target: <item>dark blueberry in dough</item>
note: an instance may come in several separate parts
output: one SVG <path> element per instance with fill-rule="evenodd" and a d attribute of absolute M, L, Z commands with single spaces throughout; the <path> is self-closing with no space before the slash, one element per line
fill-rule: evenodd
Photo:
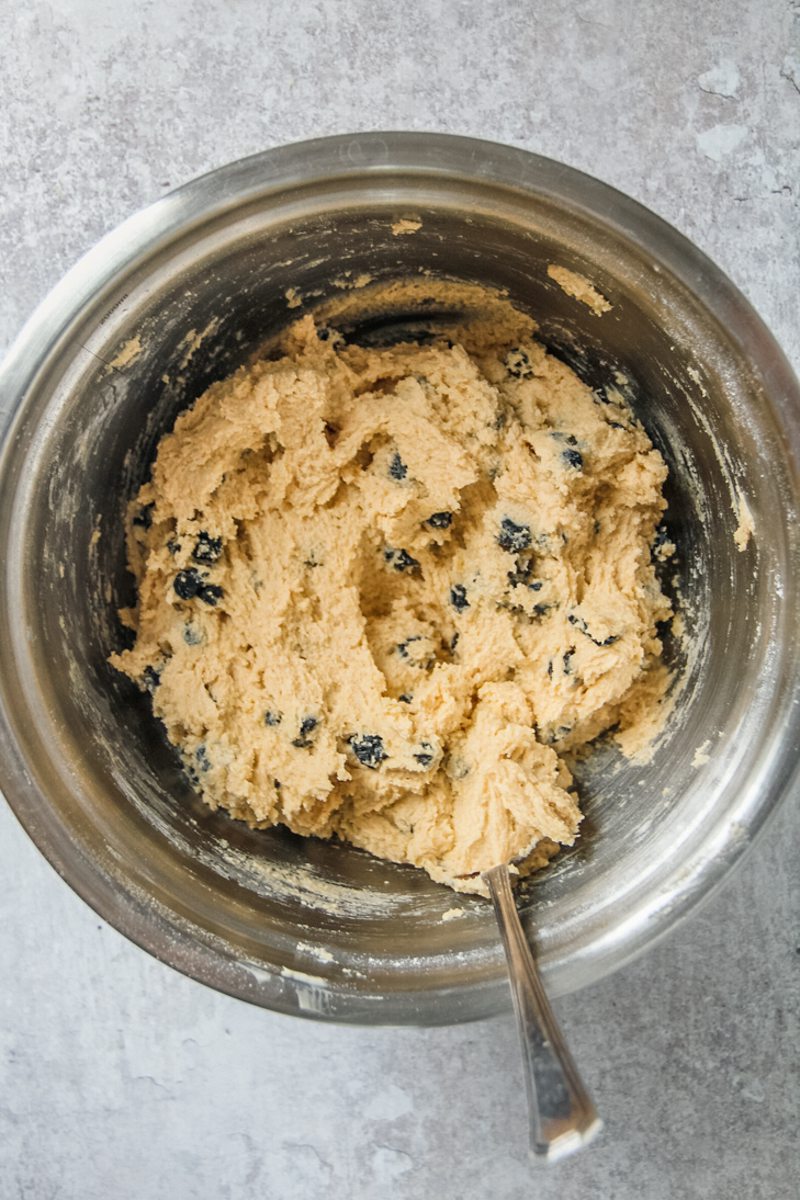
<path fill-rule="evenodd" d="M 421 635 L 412 635 L 403 642 L 398 644 L 397 645 L 397 650 L 400 655 L 405 658 L 409 658 L 408 649 L 409 644 L 421 640 Z"/>
<path fill-rule="evenodd" d="M 167 540 L 166 545 L 168 550 L 171 555 L 177 554 L 180 550 L 180 543 L 173 538 Z"/>
<path fill-rule="evenodd" d="M 533 371 L 528 354 L 520 348 L 514 348 L 507 353 L 504 360 L 504 364 L 507 372 L 512 378 L 521 379 L 528 379 L 533 377 Z"/>
<path fill-rule="evenodd" d="M 451 525 L 453 514 L 448 511 L 435 512 L 427 519 L 427 523 L 434 528 L 441 529 L 446 529 Z"/>
<path fill-rule="evenodd" d="M 273 782 L 276 790 L 280 790 L 282 787 L 282 783 L 278 779 L 274 779 Z"/>
<path fill-rule="evenodd" d="M 205 773 L 210 769 L 211 764 L 206 747 L 203 743 L 195 750 L 195 757 L 201 772 Z"/>
<path fill-rule="evenodd" d="M 192 625 L 187 623 L 184 627 L 183 634 L 183 640 L 188 645 L 194 646 L 200 644 L 203 640 L 202 632 L 198 630 Z"/>
<path fill-rule="evenodd" d="M 531 531 L 528 525 L 519 525 L 507 517 L 502 519 L 497 541 L 501 548 L 510 553 L 520 553 L 530 547 L 532 540 Z"/>
<path fill-rule="evenodd" d="M 402 702 L 407 704 L 412 702 L 413 696 L 407 693 L 403 693 L 397 697 L 398 701 Z"/>
<path fill-rule="evenodd" d="M 578 450 L 571 448 L 564 449 L 561 456 L 566 465 L 577 470 L 583 469 L 583 460 L 582 456 Z"/>
<path fill-rule="evenodd" d="M 450 642 L 450 652 L 454 653 L 457 647 L 458 643 L 460 639 L 460 634 L 457 630 L 453 635 Z"/>
<path fill-rule="evenodd" d="M 399 572 L 403 572 L 407 570 L 414 571 L 420 568 L 420 563 L 404 549 L 394 551 L 389 549 L 383 553 L 387 561 L 391 562 L 394 569 Z"/>
<path fill-rule="evenodd" d="M 317 327 L 317 336 L 319 340 L 324 342 L 330 339 L 331 333 L 330 329 L 324 326 Z"/>
<path fill-rule="evenodd" d="M 150 694 L 154 693 L 160 682 L 160 672 L 150 664 L 144 668 L 142 679 L 146 689 Z"/>
<path fill-rule="evenodd" d="M 564 674 L 569 675 L 572 673 L 571 661 L 576 651 L 574 647 L 563 654 L 563 666 Z"/>
<path fill-rule="evenodd" d="M 534 567 L 534 559 L 531 555 L 519 559 L 514 569 L 506 573 L 507 577 L 512 588 L 523 585 L 530 590 L 536 592 L 540 591 L 543 585 L 542 580 L 535 580 L 531 578 Z"/>
<path fill-rule="evenodd" d="M 420 743 L 420 752 L 414 754 L 413 757 L 421 766 L 426 767 L 430 766 L 434 759 L 433 747 L 430 742 L 424 741 Z"/>
<path fill-rule="evenodd" d="M 264 719 L 267 726 L 276 726 L 280 724 L 282 719 L 281 714 L 267 709 Z"/>
<path fill-rule="evenodd" d="M 143 528 L 147 530 L 151 528 L 155 503 L 151 503 L 144 505 L 132 520 L 132 524 Z"/>
<path fill-rule="evenodd" d="M 552 678 L 553 674 L 553 664 L 552 660 L 548 660 L 547 673 L 548 677 Z"/>
<path fill-rule="evenodd" d="M 580 617 L 574 613 L 569 613 L 567 617 L 568 621 L 587 637 L 598 647 L 604 647 L 612 645 L 619 640 L 619 635 L 611 635 L 605 639 L 601 640 L 596 639 L 591 633 L 585 621 Z"/>
<path fill-rule="evenodd" d="M 578 445 L 577 439 L 574 435 L 570 435 L 566 437 L 566 441 L 567 445 L 574 446 Z"/>
<path fill-rule="evenodd" d="M 179 572 L 176 576 L 174 583 L 174 590 L 181 599 L 186 600 L 192 599 L 197 596 L 203 585 L 202 580 L 197 570 L 193 568 L 189 568 Z"/>
<path fill-rule="evenodd" d="M 216 605 L 220 599 L 224 594 L 223 587 L 212 583 L 202 584 L 197 594 L 201 600 L 212 607 Z"/>
<path fill-rule="evenodd" d="M 308 735 L 314 731 L 318 725 L 318 719 L 312 716 L 308 716 L 303 719 L 301 723 L 298 737 L 292 740 L 292 745 L 298 748 L 307 748 L 311 746 L 312 742 Z"/>
<path fill-rule="evenodd" d="M 196 544 L 193 551 L 193 559 L 200 563 L 210 565 L 218 561 L 222 552 L 222 539 L 211 537 L 206 531 L 201 531 L 198 536 Z"/>
<path fill-rule="evenodd" d="M 467 599 L 465 586 L 461 584 L 454 584 L 450 590 L 450 600 L 452 604 L 457 611 L 461 611 L 470 606 Z"/>
<path fill-rule="evenodd" d="M 349 739 L 351 747 L 355 756 L 361 764 L 371 769 L 376 769 L 388 756 L 385 751 L 382 738 L 376 734 L 366 734 L 362 735 L 354 735 Z"/>
<path fill-rule="evenodd" d="M 394 452 L 389 464 L 389 473 L 392 478 L 399 481 L 404 479 L 407 475 L 407 467 L 401 458 L 398 452 Z"/>

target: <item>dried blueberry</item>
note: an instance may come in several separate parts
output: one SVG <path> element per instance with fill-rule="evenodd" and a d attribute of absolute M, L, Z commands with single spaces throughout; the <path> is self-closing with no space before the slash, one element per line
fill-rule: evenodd
<path fill-rule="evenodd" d="M 150 694 L 154 693 L 160 682 L 160 672 L 151 665 L 145 667 L 142 676 L 142 680 L 146 689 Z"/>
<path fill-rule="evenodd" d="M 197 541 L 192 554 L 193 559 L 198 562 L 209 565 L 213 564 L 220 558 L 222 551 L 222 539 L 211 537 L 206 531 L 201 531 L 198 536 Z"/>
<path fill-rule="evenodd" d="M 533 371 L 528 354 L 520 348 L 514 348 L 507 353 L 504 360 L 504 364 L 507 372 L 512 378 L 521 379 L 533 378 Z"/>
<path fill-rule="evenodd" d="M 402 702 L 407 704 L 412 702 L 413 696 L 407 693 L 403 693 L 397 697 L 398 701 Z"/>
<path fill-rule="evenodd" d="M 421 635 L 412 635 L 403 642 L 397 644 L 397 650 L 400 655 L 405 658 L 409 658 L 408 649 L 409 644 L 416 642 L 421 640 Z"/>
<path fill-rule="evenodd" d="M 570 447 L 562 451 L 561 457 L 565 464 L 572 468 L 579 470 L 583 468 L 583 457 L 579 451 Z"/>
<path fill-rule="evenodd" d="M 202 580 L 197 570 L 193 568 L 189 568 L 178 572 L 174 581 L 174 589 L 178 596 L 183 600 L 189 600 L 197 596 L 203 585 Z"/>
<path fill-rule="evenodd" d="M 205 603 L 213 607 L 217 604 L 219 600 L 224 594 L 223 588 L 217 584 L 209 583 L 205 583 L 200 588 L 198 592 L 199 598 Z"/>
<path fill-rule="evenodd" d="M 151 528 L 155 503 L 151 503 L 144 505 L 132 520 L 132 524 L 143 528 L 147 530 Z"/>
<path fill-rule="evenodd" d="M 604 647 L 612 645 L 619 640 L 619 635 L 612 635 L 602 640 L 596 639 L 591 633 L 584 619 L 573 613 L 569 613 L 567 618 L 570 624 L 574 626 L 587 637 L 598 647 Z"/>
<path fill-rule="evenodd" d="M 451 586 L 450 593 L 450 600 L 452 604 L 457 611 L 461 611 L 470 606 L 467 599 L 465 586 L 461 584 L 456 584 Z"/>
<path fill-rule="evenodd" d="M 563 654 L 563 668 L 564 674 L 569 675 L 572 673 L 571 661 L 576 652 L 575 648 L 573 647 Z"/>
<path fill-rule="evenodd" d="M 435 512 L 427 519 L 427 523 L 434 528 L 441 529 L 447 529 L 451 524 L 453 516 L 452 512 L 447 511 Z"/>
<path fill-rule="evenodd" d="M 195 758 L 198 764 L 200 771 L 204 773 L 210 769 L 211 764 L 206 747 L 203 743 L 195 750 Z"/>
<path fill-rule="evenodd" d="M 430 766 L 434 758 L 434 748 L 431 743 L 423 740 L 420 744 L 420 752 L 413 755 L 414 758 L 421 766 L 426 767 Z"/>
<path fill-rule="evenodd" d="M 507 572 L 507 577 L 512 588 L 515 588 L 522 585 L 535 592 L 540 591 L 543 585 L 542 580 L 532 580 L 531 577 L 534 567 L 534 559 L 532 555 L 518 560 L 515 568 L 511 571 Z"/>
<path fill-rule="evenodd" d="M 376 734 L 365 734 L 361 735 L 353 735 L 349 740 L 352 749 L 355 756 L 361 764 L 371 769 L 376 769 L 388 756 L 385 751 L 382 738 Z"/>
<path fill-rule="evenodd" d="M 570 435 L 565 438 L 567 444 L 571 446 L 576 446 L 578 443 L 577 439 L 574 435 Z"/>
<path fill-rule="evenodd" d="M 312 716 L 307 716 L 302 720 L 297 738 L 293 739 L 292 745 L 298 748 L 307 748 L 311 746 L 312 742 L 308 735 L 314 731 L 318 725 L 318 719 Z"/>
<path fill-rule="evenodd" d="M 177 554 L 180 550 L 180 543 L 173 538 L 167 540 L 166 545 L 167 549 L 171 555 Z"/>
<path fill-rule="evenodd" d="M 529 548 L 532 541 L 530 526 L 523 524 L 519 525 L 507 517 L 502 519 L 497 541 L 501 548 L 510 553 L 519 553 Z"/>
<path fill-rule="evenodd" d="M 420 568 L 420 563 L 404 549 L 397 550 L 389 549 L 384 550 L 384 557 L 386 561 L 391 563 L 394 569 L 399 572 L 403 572 L 407 570 L 414 571 Z"/>
<path fill-rule="evenodd" d="M 281 723 L 282 717 L 280 713 L 270 710 L 266 710 L 264 720 L 266 725 L 273 727 L 278 725 Z"/>
<path fill-rule="evenodd" d="M 389 475 L 394 479 L 399 481 L 404 479 L 407 475 L 407 467 L 401 458 L 399 453 L 395 451 L 390 461 L 389 470 Z"/>

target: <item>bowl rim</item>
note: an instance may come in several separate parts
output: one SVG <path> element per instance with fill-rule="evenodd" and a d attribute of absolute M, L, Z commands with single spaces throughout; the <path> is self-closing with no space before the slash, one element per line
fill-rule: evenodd
<path fill-rule="evenodd" d="M 85 253 L 37 306 L 0 363 L 0 465 L 4 459 L 13 425 L 39 364 L 92 297 L 161 241 L 167 242 L 193 224 L 234 211 L 247 200 L 330 178 L 377 177 L 390 171 L 447 176 L 459 172 L 462 179 L 536 194 L 584 212 L 646 248 L 654 260 L 670 271 L 705 309 L 711 309 L 733 339 L 746 347 L 779 411 L 796 477 L 800 459 L 800 386 L 783 352 L 755 310 L 725 274 L 687 238 L 643 205 L 586 173 L 518 147 L 442 133 L 371 131 L 288 143 L 228 163 L 187 182 L 126 219 Z M 356 995 L 327 981 L 323 984 L 250 969 L 209 939 L 184 945 L 167 914 L 121 887 L 112 867 L 98 865 L 70 838 L 30 776 L 3 697 L 0 693 L 0 785 L 13 812 L 44 856 L 74 891 L 119 932 L 163 962 L 212 988 L 277 1011 L 355 1023 L 446 1024 L 489 1015 L 509 1002 L 504 979 L 478 979 L 457 989 L 424 987 L 399 991 L 391 1000 L 367 990 Z M 624 925 L 597 939 L 583 956 L 595 981 L 637 956 L 719 886 L 790 789 L 800 770 L 800 689 L 796 675 L 789 683 L 790 699 L 783 739 L 769 764 L 774 774 L 766 787 L 763 767 L 737 796 L 721 825 L 691 848 L 686 858 L 662 878 L 654 896 L 635 899 Z M 320 992 L 331 997 L 330 1006 L 320 1005 Z"/>

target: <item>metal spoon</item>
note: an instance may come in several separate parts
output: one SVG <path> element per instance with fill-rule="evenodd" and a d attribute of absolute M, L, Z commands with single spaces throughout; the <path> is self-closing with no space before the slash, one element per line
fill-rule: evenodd
<path fill-rule="evenodd" d="M 534 1163 L 551 1163 L 569 1155 L 591 1141 L 603 1126 L 568 1050 L 546 995 L 516 908 L 508 866 L 503 863 L 483 873 L 493 904 L 506 957 L 513 1002 L 525 1060 L 526 1082 L 531 1130 L 530 1150 Z"/>

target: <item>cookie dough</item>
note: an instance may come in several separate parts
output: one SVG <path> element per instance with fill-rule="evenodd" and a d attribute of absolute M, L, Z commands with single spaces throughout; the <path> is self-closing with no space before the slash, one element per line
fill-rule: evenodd
<path fill-rule="evenodd" d="M 484 892 L 479 872 L 502 860 L 536 867 L 577 836 L 581 815 L 566 757 L 614 726 L 621 735 L 657 705 L 660 644 L 656 626 L 671 613 L 652 564 L 667 467 L 617 390 L 593 391 L 535 340 L 534 323 L 518 315 L 511 324 L 458 340 L 364 349 L 304 316 L 274 353 L 209 388 L 161 440 L 151 477 L 128 509 L 128 563 L 138 585 L 138 606 L 121 614 L 136 642 L 110 661 L 152 695 L 153 708 L 207 803 L 261 827 L 281 823 L 302 835 L 338 836 L 387 859 L 415 864 L 459 891 Z"/>

